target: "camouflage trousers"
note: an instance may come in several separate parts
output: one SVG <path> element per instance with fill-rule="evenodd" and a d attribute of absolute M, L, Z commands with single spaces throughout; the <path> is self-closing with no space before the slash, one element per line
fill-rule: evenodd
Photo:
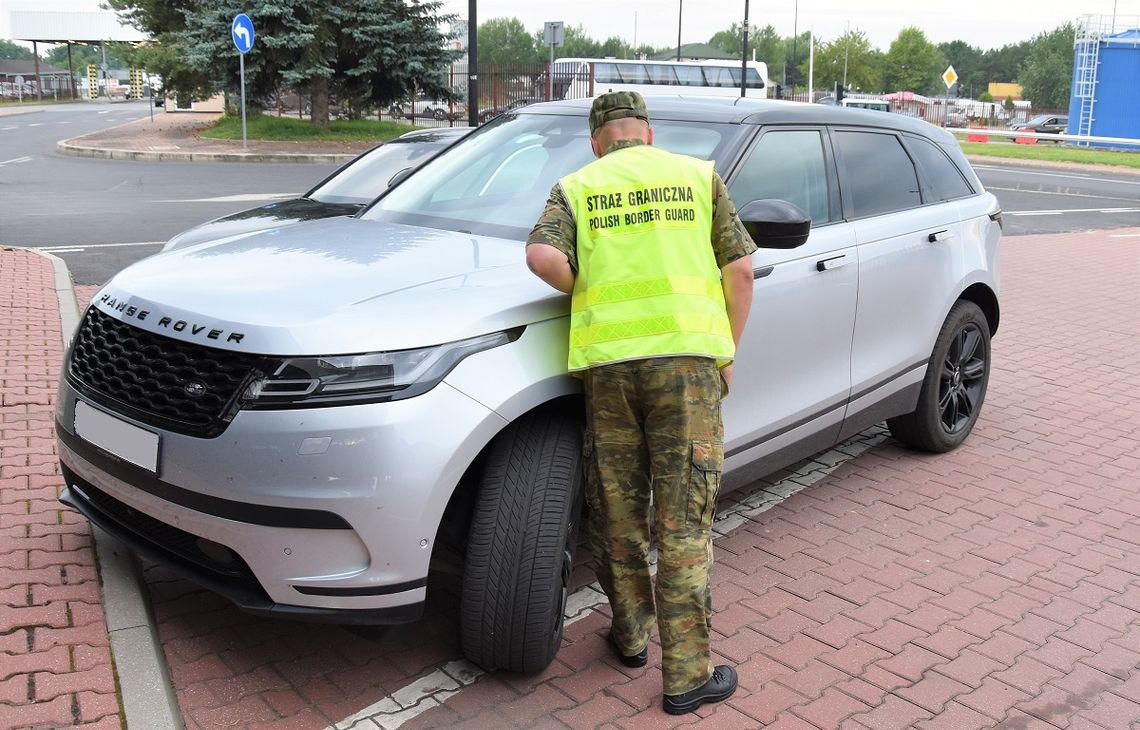
<path fill-rule="evenodd" d="M 723 465 L 723 430 L 720 406 L 723 382 L 714 360 L 700 357 L 666 357 L 618 363 L 588 369 L 584 377 L 588 429 L 584 445 L 587 466 L 586 493 L 590 513 L 589 536 L 597 577 L 608 597 L 613 615 L 613 639 L 623 654 L 634 655 L 648 644 L 653 623 L 657 623 L 663 650 L 663 693 L 675 696 L 707 682 L 712 670 L 709 640 L 711 614 L 710 571 L 713 563 L 711 532 Z M 655 588 L 650 574 L 651 508 L 658 550 Z"/>

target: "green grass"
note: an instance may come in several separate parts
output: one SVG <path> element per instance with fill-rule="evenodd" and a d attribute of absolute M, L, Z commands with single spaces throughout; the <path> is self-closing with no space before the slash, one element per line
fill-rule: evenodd
<path fill-rule="evenodd" d="M 256 115 L 247 118 L 247 135 L 248 139 L 275 141 L 353 141 L 374 142 L 387 141 L 418 127 L 391 121 L 362 120 L 333 120 L 328 131 L 319 130 L 306 119 L 265 115 Z M 216 139 L 242 139 L 241 116 L 222 116 L 213 126 L 201 132 L 201 136 Z"/>
<path fill-rule="evenodd" d="M 1114 151 L 1110 150 L 1081 148 L 1068 145 L 1040 141 L 1035 145 L 1013 144 L 1009 138 L 990 137 L 990 141 L 986 143 L 959 142 L 963 152 L 970 155 L 1036 160 L 1051 162 L 1071 162 L 1087 164 L 1096 164 L 1135 168 L 1140 168 L 1140 147 L 1135 151 L 1128 150 Z"/>

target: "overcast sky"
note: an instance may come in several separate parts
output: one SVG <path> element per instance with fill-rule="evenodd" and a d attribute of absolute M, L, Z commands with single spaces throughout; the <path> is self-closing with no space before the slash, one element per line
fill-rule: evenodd
<path fill-rule="evenodd" d="M 822 42 L 836 38 L 849 27 L 865 32 L 873 45 L 885 51 L 903 26 L 918 25 L 934 43 L 961 39 L 984 50 L 1026 40 L 1038 33 L 1048 31 L 1085 13 L 1112 15 L 1115 9 L 1118 18 L 1133 27 L 1140 25 L 1140 0 L 1002 0 L 984 5 L 974 0 L 812 0 L 751 0 L 749 21 L 756 26 L 773 25 L 783 37 L 811 29 Z M 682 5 L 681 42 L 705 42 L 715 33 L 743 19 L 744 0 L 573 0 L 557 3 L 528 0 L 478 0 L 477 12 L 480 22 L 495 17 L 516 17 L 531 31 L 539 29 L 546 20 L 584 26 L 588 34 L 600 40 L 615 34 L 631 42 L 670 46 L 677 44 L 678 6 Z M 6 37 L 9 9 L 67 10 L 97 10 L 99 0 L 0 0 L 0 38 Z M 444 0 L 444 10 L 467 17 L 469 0 Z"/>
<path fill-rule="evenodd" d="M 760 27 L 772 24 L 783 37 L 811 29 L 821 40 L 833 40 L 849 27 L 864 31 L 873 45 L 885 51 L 901 29 L 912 24 L 923 30 L 930 41 L 937 43 L 961 39 L 984 50 L 1030 39 L 1035 34 L 1052 29 L 1085 13 L 1112 15 L 1115 6 L 1118 18 L 1140 22 L 1140 0 L 1003 0 L 985 4 L 970 0 L 803 0 L 751 0 L 749 22 Z M 480 22 L 496 17 L 517 17 L 530 30 L 540 29 L 545 21 L 562 21 L 569 25 L 583 25 L 589 34 L 600 40 L 615 34 L 631 42 L 671 47 L 677 43 L 678 7 L 682 6 L 681 42 L 705 42 L 714 34 L 743 19 L 745 0 L 572 0 L 560 3 L 538 2 L 531 0 L 479 0 L 476 13 Z M 469 5 L 467 0 L 444 0 L 445 10 L 467 17 Z"/>

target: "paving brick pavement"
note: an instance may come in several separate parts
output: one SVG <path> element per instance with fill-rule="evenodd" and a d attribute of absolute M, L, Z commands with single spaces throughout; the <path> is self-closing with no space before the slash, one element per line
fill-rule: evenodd
<path fill-rule="evenodd" d="M 121 721 L 90 527 L 85 519 L 57 501 L 61 483 L 53 436 L 55 385 L 62 353 L 61 326 L 52 265 L 47 259 L 28 252 L 0 249 L 0 518 L 0 728 L 32 726 L 42 728 L 71 727 L 120 728 Z"/>
<path fill-rule="evenodd" d="M 602 606 L 567 627 L 565 644 L 551 667 L 537 675 L 484 674 L 460 661 L 454 582 L 433 592 L 425 621 L 389 633 L 252 618 L 155 565 L 146 571 L 163 644 L 187 728 L 438 728 L 655 728 L 659 727 L 902 728 L 1140 728 L 1140 403 L 1135 396 L 1140 380 L 1140 238 L 1113 237 L 1137 230 L 1007 238 L 1003 245 L 1003 311 L 986 408 L 973 435 L 958 451 L 936 456 L 907 452 L 876 427 L 847 445 L 723 499 L 716 546 L 714 651 L 740 668 L 741 688 L 731 701 L 676 719 L 659 710 L 659 646 L 652 644 L 648 668 L 633 670 L 616 663 L 604 642 L 608 612 Z M 77 614 L 52 612 L 54 584 L 43 583 L 35 618 L 0 592 L 15 628 L 0 634 L 0 653 L 25 656 L 25 634 L 44 631 L 43 651 L 78 640 L 74 629 L 50 625 Z M 16 696 L 0 676 L 0 709 L 26 699 L 32 677 L 51 674 L 59 687 L 98 665 L 99 646 L 82 641 L 82 661 L 15 674 Z M 32 547 L 34 534 L 19 534 L 29 582 L 84 554 L 82 543 Z M 100 705 L 85 700 L 97 687 L 72 691 L 71 708 Z M 34 706 L 37 712 L 62 711 L 61 695 Z M 50 399 L 51 389 L 40 381 L 24 388 Z M 19 482 L 18 489 L 50 488 L 53 472 L 35 486 Z M 75 515 L 62 514 L 64 525 L 83 527 Z"/>

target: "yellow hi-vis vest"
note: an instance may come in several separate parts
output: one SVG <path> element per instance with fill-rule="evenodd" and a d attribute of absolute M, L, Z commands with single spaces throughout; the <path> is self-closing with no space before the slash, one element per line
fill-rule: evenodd
<path fill-rule="evenodd" d="M 646 144 L 612 151 L 559 181 L 576 218 L 578 270 L 573 291 L 568 366 L 571 372 L 607 363 L 661 356 L 695 355 L 716 358 L 722 365 L 731 361 L 735 353 L 719 270 L 711 244 L 713 163 L 667 152 Z"/>

